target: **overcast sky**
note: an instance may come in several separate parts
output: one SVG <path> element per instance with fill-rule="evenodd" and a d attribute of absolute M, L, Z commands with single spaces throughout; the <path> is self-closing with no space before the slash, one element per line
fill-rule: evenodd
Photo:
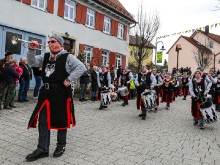
<path fill-rule="evenodd" d="M 214 12 L 212 11 L 219 2 L 216 0 L 160 0 L 143 0 L 144 7 L 146 8 L 146 11 L 157 10 L 159 13 L 161 20 L 161 27 L 159 31 L 157 36 L 162 36 L 193 29 L 202 27 L 220 22 L 220 12 Z M 129 12 L 135 16 L 137 15 L 138 7 L 141 3 L 141 0 L 119 0 Z M 179 37 L 179 35 L 175 35 L 177 36 L 173 36 L 166 38 L 160 39 L 164 44 L 166 50 L 163 54 L 164 58 L 168 59 L 166 53 L 169 49 Z M 210 29 L 210 33 L 220 34 L 220 24 L 216 28 L 214 27 Z M 183 35 L 190 36 L 192 33 L 181 34 Z M 159 42 L 158 48 L 162 46 Z M 153 43 L 155 46 L 155 41 Z"/>

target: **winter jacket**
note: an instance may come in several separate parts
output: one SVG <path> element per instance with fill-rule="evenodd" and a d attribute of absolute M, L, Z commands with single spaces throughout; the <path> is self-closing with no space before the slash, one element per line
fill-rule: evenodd
<path fill-rule="evenodd" d="M 19 65 L 22 69 L 23 70 L 23 74 L 21 75 L 20 79 L 31 80 L 32 78 L 32 72 L 31 68 L 28 64 L 24 64 L 20 62 Z"/>
<path fill-rule="evenodd" d="M 3 72 L 4 80 L 7 85 L 12 84 L 16 83 L 15 82 L 15 78 L 18 78 L 19 80 L 19 75 L 18 74 L 13 67 L 9 65 L 5 65 L 4 69 L 3 67 Z"/>

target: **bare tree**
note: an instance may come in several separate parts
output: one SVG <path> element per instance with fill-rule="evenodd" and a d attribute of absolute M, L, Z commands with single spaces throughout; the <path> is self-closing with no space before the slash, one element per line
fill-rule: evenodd
<path fill-rule="evenodd" d="M 134 31 L 131 31 L 132 36 L 130 39 L 130 45 L 133 45 L 133 53 L 135 61 L 135 62 L 138 66 L 138 69 L 137 69 L 139 72 L 143 61 L 148 58 L 149 58 L 149 54 L 153 51 L 150 51 L 155 47 L 150 43 L 153 41 L 157 34 L 161 24 L 159 15 L 157 11 L 149 12 L 147 14 L 146 9 L 143 8 L 143 0 L 142 0 L 138 10 L 136 21 L 138 22 L 136 26 L 132 29 Z"/>
<path fill-rule="evenodd" d="M 212 51 L 208 48 L 209 46 L 209 42 L 208 44 L 204 45 L 206 46 L 200 45 L 194 49 L 192 49 L 192 52 L 194 56 L 193 57 L 195 60 L 198 66 L 200 66 L 204 68 L 205 69 L 211 65 L 211 63 L 212 65 L 214 61 Z"/>
<path fill-rule="evenodd" d="M 219 2 L 217 4 L 212 11 L 219 11 L 220 9 L 220 0 L 215 0 Z"/>

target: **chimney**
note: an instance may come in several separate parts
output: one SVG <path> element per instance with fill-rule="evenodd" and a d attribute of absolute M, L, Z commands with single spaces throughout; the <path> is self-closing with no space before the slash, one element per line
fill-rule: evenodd
<path fill-rule="evenodd" d="M 205 33 L 208 34 L 209 34 L 209 25 L 206 25 L 205 28 Z"/>

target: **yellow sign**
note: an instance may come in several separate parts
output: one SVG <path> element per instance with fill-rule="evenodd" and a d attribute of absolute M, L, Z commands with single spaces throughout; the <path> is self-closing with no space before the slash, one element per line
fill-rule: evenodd
<path fill-rule="evenodd" d="M 162 52 L 157 52 L 157 63 L 162 63 Z"/>

